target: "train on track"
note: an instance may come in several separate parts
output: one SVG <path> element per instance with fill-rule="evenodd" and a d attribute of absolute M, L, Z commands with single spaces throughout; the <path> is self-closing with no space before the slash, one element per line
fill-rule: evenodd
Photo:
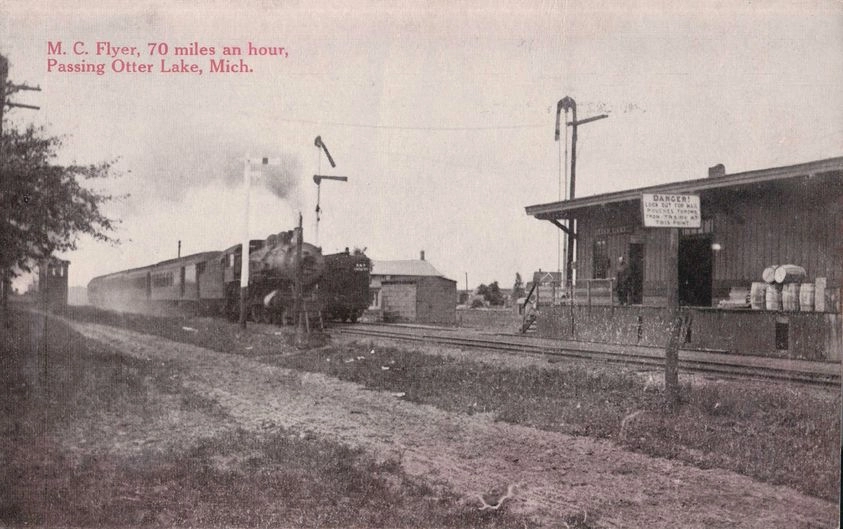
<path fill-rule="evenodd" d="M 300 240 L 299 229 L 271 235 L 265 240 L 251 240 L 249 247 L 249 281 L 247 313 L 252 321 L 285 323 L 293 321 L 296 304 L 296 277 L 299 266 L 304 311 L 317 312 L 323 318 L 355 322 L 369 305 L 369 286 L 371 262 L 363 252 L 357 250 L 325 255 L 320 248 Z M 88 285 L 89 304 L 99 308 L 129 312 L 153 312 L 169 309 L 208 315 L 225 315 L 236 320 L 240 311 L 240 282 L 242 245 L 235 245 L 225 250 L 199 253 L 93 278 Z M 297 250 L 301 246 L 301 261 Z"/>

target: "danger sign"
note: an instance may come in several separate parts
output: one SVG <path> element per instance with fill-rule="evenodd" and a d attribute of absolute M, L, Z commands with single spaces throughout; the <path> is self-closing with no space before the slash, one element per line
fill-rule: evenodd
<path fill-rule="evenodd" d="M 698 195 L 657 194 L 649 194 L 645 193 L 642 197 L 642 206 L 644 225 L 646 227 L 679 228 L 699 228 L 701 224 L 700 205 L 700 199 Z"/>

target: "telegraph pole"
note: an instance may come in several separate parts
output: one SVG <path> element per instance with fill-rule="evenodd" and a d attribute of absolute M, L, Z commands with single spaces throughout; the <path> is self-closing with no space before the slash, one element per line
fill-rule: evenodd
<path fill-rule="evenodd" d="M 27 85 L 16 85 L 8 82 L 8 60 L 2 55 L 0 55 L 0 164 L 4 163 L 5 160 L 3 151 L 5 143 L 3 132 L 3 128 L 4 112 L 6 107 L 13 108 L 15 107 L 39 110 L 41 107 L 18 103 L 8 102 L 7 97 L 19 91 L 41 91 L 40 87 L 31 87 Z M 10 320 L 8 316 L 8 297 L 11 286 L 11 273 L 5 268 L 0 268 L 0 296 L 4 322 L 4 326 L 8 327 L 10 324 Z"/>
<path fill-rule="evenodd" d="M 297 347 L 305 347 L 304 332 L 304 327 L 306 315 L 304 313 L 305 308 L 303 302 L 303 287 L 302 283 L 303 267 L 302 257 L 303 249 L 303 218 L 301 213 L 299 213 L 298 226 L 295 231 L 296 245 L 295 271 L 294 286 L 295 291 L 294 310 L 296 318 L 295 343 Z"/>
<path fill-rule="evenodd" d="M 32 109 L 37 110 L 41 108 L 37 106 L 11 102 L 7 101 L 7 97 L 19 91 L 42 91 L 38 86 L 33 87 L 26 85 L 16 85 L 7 81 L 8 73 L 8 61 L 4 56 L 0 55 L 0 139 L 3 135 L 3 128 L 4 111 L 7 106 L 11 108 L 15 107 Z M 0 143 L 0 148 L 2 148 L 2 143 Z"/>
<path fill-rule="evenodd" d="M 3 129 L 2 130 L 4 114 L 7 87 L 8 65 L 8 61 L 4 56 L 0 55 L 0 139 L 2 141 Z M 2 149 L 2 142 L 0 141 L 0 149 Z"/>
<path fill-rule="evenodd" d="M 244 199 L 245 204 L 244 209 L 244 225 L 243 240 L 241 248 L 240 296 L 240 306 L 239 323 L 241 328 L 245 329 L 246 325 L 248 310 L 248 298 L 250 243 L 249 228 L 251 175 L 250 168 L 250 155 L 247 153 L 244 163 Z"/>
<path fill-rule="evenodd" d="M 8 61 L 4 56 L 0 55 L 0 164 L 4 163 L 3 146 L 4 146 L 3 131 L 2 127 L 3 123 L 3 116 L 6 102 L 5 101 L 8 70 Z M 10 325 L 10 320 L 8 312 L 8 295 L 11 282 L 8 276 L 9 274 L 6 268 L 0 268 L 0 303 L 3 315 L 3 324 L 7 329 Z"/>

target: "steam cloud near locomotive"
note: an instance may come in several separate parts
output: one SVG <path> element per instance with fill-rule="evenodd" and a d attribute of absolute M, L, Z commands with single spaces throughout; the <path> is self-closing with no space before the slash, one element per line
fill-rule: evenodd
<path fill-rule="evenodd" d="M 190 312 L 207 315 L 224 315 L 236 320 L 240 311 L 240 279 L 242 244 L 224 250 L 199 253 L 146 266 L 95 277 L 87 284 L 90 303 L 96 307 L 125 312 L 155 313 Z M 327 318 L 356 321 L 369 304 L 369 277 L 371 262 L 363 252 L 358 250 L 324 255 L 320 247 L 301 241 L 300 275 L 304 310 L 318 310 Z M 249 250 L 249 280 L 247 311 L 253 321 L 279 323 L 293 323 L 296 298 L 296 276 L 299 265 L 297 250 L 299 230 L 292 230 L 270 235 L 264 240 L 251 240 Z"/>

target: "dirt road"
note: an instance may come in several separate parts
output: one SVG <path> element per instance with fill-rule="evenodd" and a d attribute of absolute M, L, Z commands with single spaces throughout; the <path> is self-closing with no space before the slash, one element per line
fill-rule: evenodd
<path fill-rule="evenodd" d="M 399 459 L 404 471 L 462 495 L 467 503 L 481 505 L 478 495 L 492 489 L 517 484 L 509 509 L 528 514 L 548 527 L 564 527 L 563 518 L 578 513 L 588 518 L 589 527 L 672 528 L 829 528 L 837 526 L 837 505 L 786 488 L 763 483 L 720 469 L 703 470 L 673 461 L 649 457 L 624 450 L 611 442 L 554 433 L 494 421 L 486 414 L 455 414 L 405 401 L 389 393 L 366 390 L 357 385 L 316 374 L 296 372 L 271 366 L 243 356 L 225 354 L 156 337 L 96 324 L 69 322 L 75 330 L 132 357 L 176 362 L 184 389 L 212 400 L 230 417 L 224 421 L 252 431 L 279 427 L 324 437 L 365 449 L 380 459 Z M 190 423 L 174 431 L 171 427 L 181 421 L 176 416 L 157 429 L 139 424 L 132 433 L 133 443 L 110 443 L 110 450 L 127 450 L 180 438 L 185 442 L 224 424 Z"/>

